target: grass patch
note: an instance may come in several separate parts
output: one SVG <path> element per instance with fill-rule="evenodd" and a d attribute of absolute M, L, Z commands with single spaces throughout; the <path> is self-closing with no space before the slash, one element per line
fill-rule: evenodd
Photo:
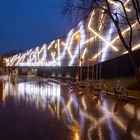
<path fill-rule="evenodd" d="M 130 96 L 139 97 L 140 99 L 140 83 L 139 86 L 136 82 L 135 77 L 123 77 L 119 78 L 124 86 L 128 91 L 128 95 Z M 106 84 L 110 91 L 111 90 L 112 90 L 114 86 L 115 82 L 117 79 L 118 78 L 113 78 L 115 79 L 104 79 L 104 80 Z"/>
<path fill-rule="evenodd" d="M 115 84 L 115 81 L 119 79 L 120 81 L 121 79 L 121 82 L 128 91 L 128 95 L 130 96 L 139 97 L 140 99 L 140 84 L 137 84 L 135 78 L 136 77 L 123 77 L 119 78 L 115 78 L 109 79 L 104 79 L 104 83 L 105 83 L 109 91 L 113 91 L 113 88 Z M 94 82 L 96 81 L 91 81 Z"/>

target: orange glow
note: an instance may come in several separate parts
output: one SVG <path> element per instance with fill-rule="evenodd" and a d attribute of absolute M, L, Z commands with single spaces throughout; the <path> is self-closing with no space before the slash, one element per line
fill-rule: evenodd
<path fill-rule="evenodd" d="M 71 50 L 72 43 L 74 39 L 74 38 L 78 33 L 79 35 L 80 30 L 77 31 L 72 35 L 71 40 L 69 46 L 69 50 Z"/>
<path fill-rule="evenodd" d="M 76 39 L 80 39 L 80 35 L 78 33 L 75 37 Z"/>
<path fill-rule="evenodd" d="M 4 82 L 2 82 L 2 104 L 5 105 L 5 102 L 6 98 L 5 93 Z"/>

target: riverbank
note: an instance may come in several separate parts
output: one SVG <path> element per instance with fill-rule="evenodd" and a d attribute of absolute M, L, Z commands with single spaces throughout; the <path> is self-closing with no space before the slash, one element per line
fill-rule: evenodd
<path fill-rule="evenodd" d="M 136 81 L 134 77 L 123 77 L 119 78 L 119 79 L 121 82 L 128 91 L 128 95 L 131 96 L 138 98 L 140 98 L 140 85 L 136 84 Z M 118 80 L 118 78 L 115 78 L 111 79 L 104 79 L 104 81 L 107 86 L 109 90 L 109 91 L 113 91 L 112 90 L 115 84 L 115 81 Z"/>

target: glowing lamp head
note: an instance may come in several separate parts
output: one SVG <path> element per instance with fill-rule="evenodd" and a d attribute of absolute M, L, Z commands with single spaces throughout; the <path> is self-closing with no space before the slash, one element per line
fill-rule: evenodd
<path fill-rule="evenodd" d="M 80 35 L 78 33 L 75 37 L 76 39 L 80 39 Z"/>

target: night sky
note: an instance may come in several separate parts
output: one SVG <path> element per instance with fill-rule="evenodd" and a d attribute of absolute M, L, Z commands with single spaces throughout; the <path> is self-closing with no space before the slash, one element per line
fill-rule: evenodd
<path fill-rule="evenodd" d="M 39 45 L 42 45 L 54 39 L 58 38 L 62 36 L 67 32 L 76 24 L 79 19 L 77 19 L 77 16 L 72 16 L 65 14 L 62 13 L 64 8 L 64 0 L 0 0 L 0 55 L 1 55 L 9 51 L 14 49 L 19 50 L 24 50 L 35 47 Z"/>

